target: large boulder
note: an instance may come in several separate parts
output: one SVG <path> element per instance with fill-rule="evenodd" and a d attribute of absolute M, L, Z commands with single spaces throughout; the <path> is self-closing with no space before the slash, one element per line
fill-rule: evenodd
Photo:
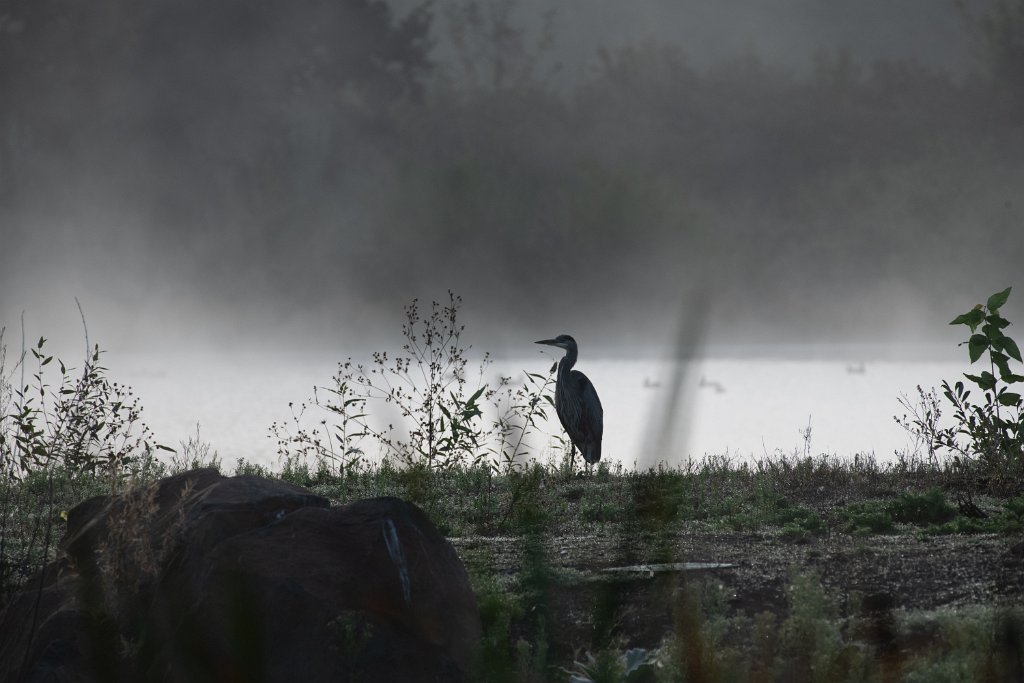
<path fill-rule="evenodd" d="M 479 615 L 465 570 L 453 549 L 419 508 L 395 498 L 377 498 L 332 508 L 326 499 L 289 484 L 250 476 L 224 477 L 213 470 L 194 470 L 122 496 L 92 498 L 70 511 L 59 558 L 45 567 L 0 614 L 0 681 L 160 681 L 188 683 L 207 681 L 444 681 L 465 679 L 480 637 Z"/>

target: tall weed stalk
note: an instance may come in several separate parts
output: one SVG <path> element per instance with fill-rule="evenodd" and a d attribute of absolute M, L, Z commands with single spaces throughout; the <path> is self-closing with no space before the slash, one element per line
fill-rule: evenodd
<path fill-rule="evenodd" d="M 441 469 L 482 465 L 494 471 L 509 471 L 523 465 L 530 452 L 527 438 L 547 416 L 554 374 L 526 373 L 524 384 L 515 387 L 509 377 L 500 377 L 493 389 L 483 378 L 492 363 L 488 353 L 472 368 L 463 338 L 464 327 L 457 316 L 463 299 L 449 291 L 447 303 L 432 302 L 429 311 L 421 311 L 418 299 L 406 306 L 402 333 L 404 340 L 399 352 L 375 351 L 367 364 L 349 358 L 340 364 L 329 385 L 314 388 L 313 400 L 291 407 L 291 419 L 271 425 L 270 436 L 278 443 L 278 455 L 286 461 L 313 459 L 334 463 L 338 470 L 357 470 L 367 464 L 363 440 L 375 441 L 384 457 L 406 467 Z M 401 421 L 382 423 L 381 416 L 389 410 L 397 413 Z M 485 419 L 484 406 L 492 408 L 493 419 Z"/>
<path fill-rule="evenodd" d="M 155 442 L 147 425 L 141 420 L 142 408 L 131 388 L 111 381 L 102 363 L 99 345 L 90 346 L 83 316 L 86 350 L 81 372 L 48 353 L 44 336 L 27 349 L 23 338 L 21 351 L 9 366 L 4 331 L 0 329 L 0 514 L 0 598 L 5 599 L 50 558 L 54 525 L 58 523 L 60 505 L 78 502 L 86 489 L 97 494 L 96 485 L 101 483 L 114 493 L 132 476 L 152 466 L 155 449 L 172 450 Z"/>

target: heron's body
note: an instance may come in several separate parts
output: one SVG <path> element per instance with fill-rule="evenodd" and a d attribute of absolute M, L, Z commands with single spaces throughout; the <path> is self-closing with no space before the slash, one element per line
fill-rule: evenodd
<path fill-rule="evenodd" d="M 560 421 L 575 448 L 579 449 L 585 461 L 589 464 L 597 463 L 601 456 L 601 444 L 603 433 L 603 410 L 597 393 L 592 383 L 582 372 L 572 369 L 576 362 L 578 354 L 576 341 L 570 335 L 562 335 L 552 340 L 545 340 L 536 342 L 565 349 L 566 355 L 559 361 L 555 391 L 555 408 Z"/>

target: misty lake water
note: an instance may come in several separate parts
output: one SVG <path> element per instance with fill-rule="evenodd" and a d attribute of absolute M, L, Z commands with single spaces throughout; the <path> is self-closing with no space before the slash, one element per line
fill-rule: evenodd
<path fill-rule="evenodd" d="M 672 367 L 668 363 L 582 359 L 578 366 L 596 384 L 605 409 L 604 459 L 645 467 L 661 459 L 673 465 L 689 457 L 726 454 L 736 459 L 803 451 L 806 445 L 801 430 L 811 427 L 810 451 L 847 457 L 870 452 L 883 461 L 909 446 L 909 437 L 892 419 L 904 411 L 897 401 L 902 392 L 914 398 L 918 383 L 926 388 L 960 377 L 965 365 L 952 362 L 726 359 L 706 359 L 685 364 L 678 401 L 670 421 L 676 432 L 671 451 L 652 457 L 648 435 L 666 421 L 659 411 L 671 394 Z M 337 364 L 329 358 L 253 355 L 210 357 L 161 370 L 167 360 L 147 355 L 125 355 L 110 364 L 113 378 L 131 385 L 142 400 L 145 420 L 159 442 L 176 447 L 199 427 L 201 440 L 209 442 L 226 464 L 240 459 L 277 466 L 276 442 L 267 435 L 270 423 L 290 418 L 289 401 L 298 405 L 312 396 L 312 386 L 328 384 Z M 554 356 L 538 356 L 527 360 L 494 362 L 485 373 L 485 381 L 494 382 L 500 373 L 521 379 L 524 371 L 545 373 Z M 532 444 L 542 455 L 559 426 L 554 421 Z M 363 448 L 371 454 L 373 445 L 365 441 Z"/>

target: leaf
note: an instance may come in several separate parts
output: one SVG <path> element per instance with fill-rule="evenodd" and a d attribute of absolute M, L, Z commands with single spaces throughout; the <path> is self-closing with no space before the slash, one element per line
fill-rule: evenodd
<path fill-rule="evenodd" d="M 1005 354 L 994 352 L 991 355 L 993 363 L 997 366 L 1000 372 L 1000 376 L 1005 379 L 1008 376 L 1012 375 L 1008 363 L 1008 358 Z"/>
<path fill-rule="evenodd" d="M 986 371 L 981 374 L 981 376 L 965 374 L 966 377 L 976 383 L 982 390 L 990 390 L 994 388 L 996 381 L 994 376 L 990 373 Z"/>
<path fill-rule="evenodd" d="M 968 325 L 973 332 L 981 322 L 985 319 L 985 315 L 980 304 L 967 313 L 959 316 L 949 323 L 950 325 L 963 324 Z"/>
<path fill-rule="evenodd" d="M 1021 399 L 1021 395 L 1016 393 L 1008 392 L 1003 392 L 998 397 L 999 403 L 1004 406 L 1015 406 Z"/>
<path fill-rule="evenodd" d="M 1001 342 L 1003 349 L 1008 355 L 1019 362 L 1023 362 L 1020 351 L 1015 341 L 1009 337 L 1003 335 Z"/>
<path fill-rule="evenodd" d="M 982 327 L 982 331 L 989 340 L 992 341 L 994 346 L 998 344 L 1004 336 L 999 327 L 989 322 Z"/>
<path fill-rule="evenodd" d="M 990 313 L 985 319 L 988 323 L 1001 330 L 1009 326 L 1012 324 L 997 313 Z"/>
<path fill-rule="evenodd" d="M 970 359 L 972 363 L 977 361 L 988 347 L 990 342 L 986 336 L 979 334 L 973 334 L 968 342 L 968 347 Z"/>
<path fill-rule="evenodd" d="M 1002 307 L 1006 302 L 1013 287 L 1009 287 L 1001 292 L 992 295 L 988 298 L 986 306 L 991 311 L 995 311 Z"/>

